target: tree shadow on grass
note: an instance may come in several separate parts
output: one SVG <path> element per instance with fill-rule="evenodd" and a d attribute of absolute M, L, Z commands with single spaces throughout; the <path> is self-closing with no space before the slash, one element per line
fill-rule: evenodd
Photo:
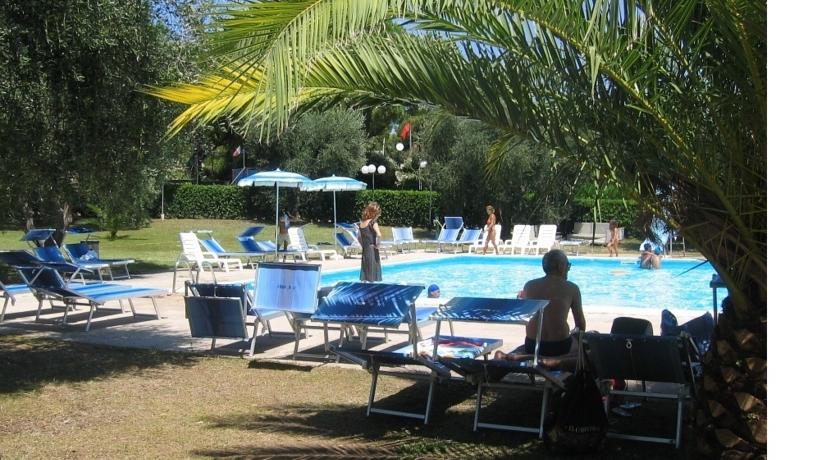
<path fill-rule="evenodd" d="M 34 390 L 50 383 L 67 383 L 88 381 L 94 379 L 166 365 L 187 366 L 193 365 L 200 355 L 181 353 L 171 353 L 142 349 L 134 349 L 110 347 L 43 338 L 30 335 L 14 334 L 0 335 L 0 394 Z"/>
<path fill-rule="evenodd" d="M 248 445 L 219 449 L 194 450 L 193 455 L 217 458 L 229 457 L 266 458 L 322 458 L 331 457 L 354 458 L 501 458 L 525 459 L 553 458 L 534 434 L 491 430 L 472 431 L 475 404 L 474 389 L 468 385 L 453 383 L 438 387 L 429 426 L 412 419 L 379 415 L 365 416 L 365 407 L 330 404 L 328 400 L 316 405 L 288 404 L 268 407 L 254 415 L 222 415 L 205 419 L 212 428 L 283 434 L 295 440 L 269 447 Z M 482 422 L 535 426 L 539 415 L 540 395 L 536 393 L 515 392 L 502 394 L 488 394 L 482 410 Z M 614 440 L 608 440 L 600 451 L 579 458 L 606 459 L 658 459 L 691 458 L 685 450 L 677 450 L 670 446 Z M 424 383 L 419 383 L 376 401 L 377 407 L 423 412 L 428 386 Z M 301 436 L 310 439 L 301 443 Z M 654 418 L 662 415 L 655 411 Z"/>

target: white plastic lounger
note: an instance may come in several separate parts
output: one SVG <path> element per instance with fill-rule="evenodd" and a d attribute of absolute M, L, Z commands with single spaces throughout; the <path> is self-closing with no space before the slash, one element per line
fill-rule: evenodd
<path fill-rule="evenodd" d="M 321 249 L 316 245 L 311 245 L 307 243 L 303 229 L 300 227 L 289 227 L 288 232 L 291 242 L 286 250 L 294 251 L 298 251 L 304 255 L 304 258 L 310 254 L 317 254 L 323 262 L 327 257 L 334 258 L 337 256 L 337 252 L 333 249 Z"/>
<path fill-rule="evenodd" d="M 536 241 L 531 243 L 528 247 L 527 251 L 530 254 L 533 249 L 535 255 L 539 255 L 543 249 L 547 252 L 554 248 L 557 226 L 558 225 L 551 225 L 545 224 L 540 226 L 538 232 Z"/>

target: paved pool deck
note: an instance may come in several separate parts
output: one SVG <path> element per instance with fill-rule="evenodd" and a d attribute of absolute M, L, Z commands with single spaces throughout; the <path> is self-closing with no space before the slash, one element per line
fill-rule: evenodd
<path fill-rule="evenodd" d="M 5 321 L 0 324 L 0 334 L 30 334 L 57 339 L 115 346 L 190 352 L 208 352 L 212 340 L 192 338 L 184 311 L 183 288 L 188 276 L 186 269 L 178 272 L 176 283 L 178 292 L 156 299 L 162 319 L 156 319 L 151 301 L 144 299 L 135 300 L 136 318 L 127 308 L 124 314 L 116 302 L 96 311 L 89 332 L 84 330 L 88 309 L 83 307 L 69 314 L 67 327 L 60 324 L 64 310 L 45 308 L 38 322 L 34 321 L 37 302 L 31 294 L 18 295 L 16 305 L 8 305 Z M 649 320 L 658 333 L 661 311 L 657 309 L 629 308 L 610 308 L 588 305 L 583 298 L 587 329 L 608 332 L 615 317 L 630 316 Z M 255 359 L 283 360 L 291 358 L 294 345 L 289 324 L 283 317 L 271 322 L 274 334 L 258 338 Z M 503 340 L 502 350 L 509 351 L 522 343 L 525 331 L 522 325 L 492 325 L 472 323 L 455 323 L 455 334 L 461 335 L 499 338 Z M 173 282 L 173 271 L 133 276 L 131 280 L 122 280 L 117 283 L 171 290 Z M 408 253 L 394 254 L 382 261 L 384 265 L 401 262 L 435 259 L 444 256 L 434 252 L 413 251 Z M 322 264 L 322 271 L 360 267 L 360 260 L 357 256 L 351 259 L 325 260 L 310 260 L 310 263 Z M 219 339 L 216 345 L 216 354 L 245 357 L 241 349 L 248 346 L 239 341 Z M 254 280 L 255 270 L 247 268 L 241 271 L 215 272 L 218 282 Z M 375 335 L 370 344 L 375 349 L 393 349 L 406 341 L 406 335 L 390 334 L 387 342 Z M 319 330 L 311 330 L 307 338 L 301 342 L 301 350 L 323 351 L 323 333 Z M 676 310 L 675 314 L 681 323 L 699 315 L 698 311 Z M 428 325 L 422 328 L 423 337 L 434 335 L 434 325 Z M 420 298 L 417 305 L 429 305 L 445 299 L 430 299 Z M 337 342 L 339 335 L 337 329 L 329 332 L 330 341 Z M 201 281 L 212 280 L 210 273 L 201 273 Z"/>

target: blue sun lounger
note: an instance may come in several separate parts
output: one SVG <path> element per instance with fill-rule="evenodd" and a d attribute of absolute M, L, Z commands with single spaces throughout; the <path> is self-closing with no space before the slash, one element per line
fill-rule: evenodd
<path fill-rule="evenodd" d="M 30 292 L 29 287 L 25 284 L 4 284 L 0 281 L 0 294 L 2 294 L 3 300 L 3 304 L 2 311 L 0 311 L 0 323 L 4 320 L 7 307 L 10 302 L 13 306 L 16 301 L 15 295 L 25 294 Z"/>
<path fill-rule="evenodd" d="M 362 348 L 366 347 L 367 336 L 369 332 L 379 330 L 386 334 L 390 332 L 397 332 L 403 323 L 409 326 L 409 341 L 416 341 L 420 331 L 415 328 L 418 315 L 421 322 L 437 309 L 432 308 L 420 309 L 414 308 L 414 301 L 424 292 L 425 286 L 381 283 L 341 282 L 336 284 L 327 296 L 321 299 L 316 312 L 311 316 L 313 321 L 324 323 L 325 328 L 331 323 L 339 325 L 341 331 L 338 346 L 344 345 L 345 331 L 351 326 L 359 328 Z M 328 346 L 328 337 L 325 331 L 325 346 Z"/>
<path fill-rule="evenodd" d="M 89 264 L 106 264 L 108 271 L 111 280 L 118 279 L 131 279 L 128 264 L 136 262 L 132 259 L 100 259 L 94 252 L 92 253 L 88 245 L 84 242 L 78 242 L 80 243 L 65 244 L 64 247 L 70 258 L 73 263 L 82 266 Z M 125 272 L 125 276 L 115 277 L 112 270 L 116 266 L 122 266 Z"/>
<path fill-rule="evenodd" d="M 72 279 L 74 277 L 81 274 L 86 274 L 93 275 L 94 271 L 80 266 L 68 263 L 62 259 L 62 262 L 45 261 L 24 250 L 14 250 L 12 251 L 0 251 L 0 261 L 12 267 L 37 267 L 48 266 L 67 276 Z M 82 276 L 82 282 L 84 283 L 84 279 Z"/>
<path fill-rule="evenodd" d="M 521 362 L 515 362 L 504 360 L 478 360 L 471 358 L 454 358 L 442 357 L 436 346 L 433 350 L 431 359 L 438 360 L 450 369 L 461 375 L 467 380 L 477 384 L 477 396 L 473 429 L 485 428 L 536 433 L 541 438 L 550 395 L 553 390 L 561 387 L 568 374 L 549 370 L 540 364 L 540 352 L 538 343 L 532 360 Z M 440 307 L 439 311 L 430 316 L 437 322 L 435 337 L 440 337 L 441 321 L 447 321 L 526 325 L 534 315 L 538 315 L 537 337 L 541 337 L 543 312 L 549 302 L 546 300 L 455 297 Z M 538 427 L 528 427 L 515 425 L 480 422 L 480 413 L 484 394 L 487 389 L 506 389 L 542 392 L 542 403 Z M 505 375 L 520 374 L 528 377 L 527 382 L 502 381 Z"/>
<path fill-rule="evenodd" d="M 44 228 L 42 229 L 30 229 L 21 237 L 20 241 L 26 241 L 32 248 L 44 246 L 49 242 L 53 246 L 57 245 L 53 235 L 57 229 L 49 228 Z"/>
<path fill-rule="evenodd" d="M 437 251 L 440 252 L 444 245 L 452 245 L 457 244 L 459 234 L 463 227 L 463 217 L 444 217 L 444 225 L 438 235 L 437 240 L 424 240 L 423 243 L 434 244 L 438 245 Z"/>
<path fill-rule="evenodd" d="M 44 247 L 37 247 L 33 249 L 34 254 L 41 262 L 51 264 L 56 268 L 59 266 L 72 266 L 77 267 L 69 277 L 70 281 L 79 276 L 84 283 L 84 272 L 90 272 L 95 273 L 101 282 L 103 280 L 101 270 L 111 268 L 107 263 L 99 263 L 89 262 L 75 263 L 71 264 L 66 261 L 57 246 L 46 246 Z"/>
<path fill-rule="evenodd" d="M 220 258 L 245 258 L 248 265 L 254 266 L 252 259 L 257 259 L 264 262 L 266 257 L 269 253 L 265 250 L 241 252 L 227 252 L 221 245 L 212 235 L 209 231 L 199 231 L 197 230 L 193 233 L 207 233 L 207 238 L 199 238 L 199 241 L 206 250 Z"/>
<path fill-rule="evenodd" d="M 296 255 L 306 261 L 305 252 L 296 250 L 286 250 L 278 249 L 276 245 L 273 241 L 256 241 L 255 236 L 263 230 L 264 226 L 253 226 L 248 228 L 239 235 L 237 239 L 242 247 L 247 253 L 260 254 L 264 256 L 282 255 L 284 261 L 287 256 L 291 256 L 294 261 Z"/>
<path fill-rule="evenodd" d="M 77 306 L 88 306 L 90 309 L 85 328 L 85 332 L 89 330 L 94 311 L 100 308 L 108 301 L 120 301 L 120 310 L 124 311 L 122 307 L 122 300 L 128 300 L 133 316 L 137 315 L 132 301 L 137 298 L 150 298 L 154 307 L 156 319 L 160 319 L 159 311 L 156 304 L 155 297 L 165 296 L 168 291 L 160 289 L 135 287 L 126 285 L 107 283 L 99 283 L 87 285 L 67 284 L 56 270 L 47 266 L 41 267 L 16 267 L 22 278 L 35 295 L 39 301 L 36 322 L 39 318 L 43 300 L 62 302 L 65 306 L 62 324 L 66 325 L 69 311 Z"/>
<path fill-rule="evenodd" d="M 374 327 L 396 328 L 403 324 L 409 324 L 409 344 L 392 351 L 366 350 L 363 342 L 362 349 L 343 348 L 343 343 L 330 349 L 338 356 L 360 365 L 371 373 L 371 382 L 366 415 L 373 413 L 399 416 L 429 421 L 436 384 L 451 378 L 451 370 L 432 356 L 465 357 L 484 356 L 503 345 L 501 339 L 440 336 L 420 341 L 419 329 L 422 324 L 431 320 L 438 308 L 434 307 L 417 308 L 413 303 L 423 290 L 423 286 L 413 286 L 378 283 L 339 283 L 333 291 L 321 301 L 313 320 L 338 323 L 344 326 L 351 325 L 363 328 Z M 425 409 L 421 412 L 382 408 L 375 405 L 378 379 L 382 375 L 395 376 L 429 382 Z M 420 366 L 421 372 L 396 372 L 390 369 L 407 366 Z"/>

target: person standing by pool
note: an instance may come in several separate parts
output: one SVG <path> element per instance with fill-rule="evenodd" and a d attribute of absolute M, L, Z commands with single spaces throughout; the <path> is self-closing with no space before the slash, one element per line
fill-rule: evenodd
<path fill-rule="evenodd" d="M 572 313 L 576 327 L 582 331 L 586 331 L 586 324 L 582 308 L 581 294 L 577 285 L 567 279 L 571 264 L 564 252 L 556 248 L 543 255 L 542 266 L 546 276 L 528 281 L 524 286 L 523 299 L 544 299 L 550 301 L 543 314 L 542 335 L 540 339 L 540 356 L 562 356 L 569 352 L 573 343 L 568 322 L 569 313 Z M 525 343 L 508 354 L 500 352 L 495 353 L 495 359 L 524 360 L 534 356 L 536 346 L 539 315 L 534 315 L 527 324 Z"/>
<path fill-rule="evenodd" d="M 279 246 L 282 240 L 282 246 L 284 251 L 287 250 L 288 246 L 290 243 L 290 238 L 288 232 L 290 225 L 290 219 L 288 214 L 284 208 L 278 222 L 278 235 L 276 244 Z"/>
<path fill-rule="evenodd" d="M 381 208 L 377 202 L 372 201 L 368 203 L 362 213 L 361 220 L 359 227 L 359 237 L 362 248 L 360 280 L 365 281 L 382 281 L 379 249 L 379 243 L 381 239 L 381 234 L 378 223 L 378 219 L 381 214 Z"/>
<path fill-rule="evenodd" d="M 495 210 L 492 205 L 486 205 L 486 211 L 488 216 L 485 227 L 485 244 L 483 250 L 483 255 L 486 255 L 489 243 L 492 242 L 496 255 L 499 255 L 497 243 L 497 238 L 495 230 L 496 221 Z"/>
<path fill-rule="evenodd" d="M 618 226 L 615 220 L 609 220 L 609 229 L 608 231 L 609 239 L 606 245 L 609 252 L 608 257 L 612 257 L 613 253 L 618 258 L 618 246 L 620 241 L 619 234 Z"/>

